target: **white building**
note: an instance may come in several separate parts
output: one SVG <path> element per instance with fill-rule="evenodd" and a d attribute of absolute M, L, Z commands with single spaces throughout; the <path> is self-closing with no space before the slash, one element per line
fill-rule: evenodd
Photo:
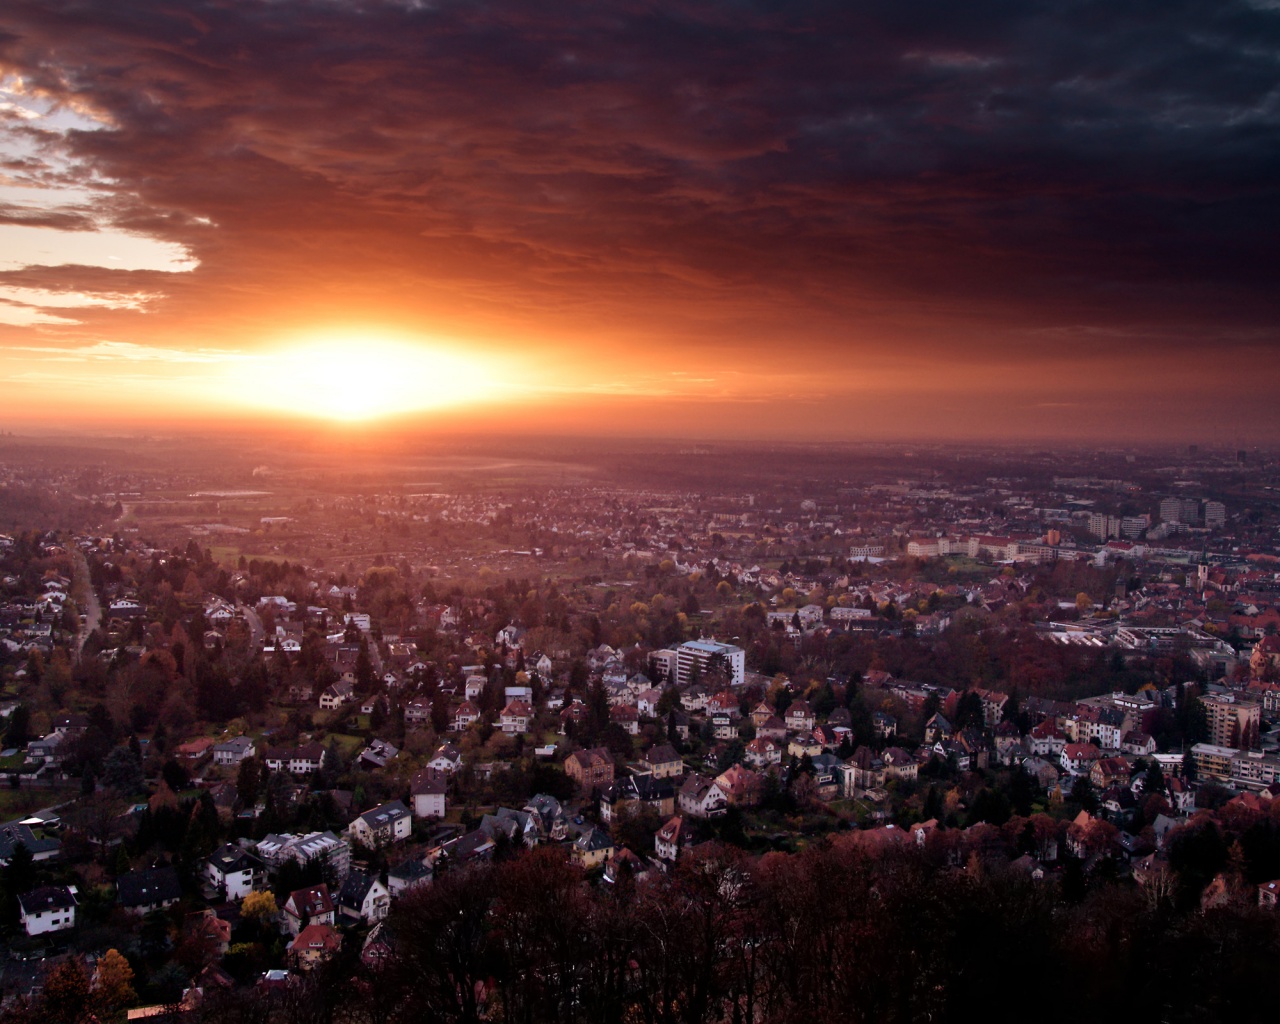
<path fill-rule="evenodd" d="M 263 862 L 237 845 L 228 843 L 214 852 L 205 864 L 205 874 L 211 885 L 230 901 L 239 901 L 266 882 Z"/>
<path fill-rule="evenodd" d="M 310 833 L 301 837 L 288 834 L 268 834 L 257 845 L 257 853 L 272 870 L 277 870 L 286 861 L 291 859 L 302 865 L 315 858 L 328 865 L 336 880 L 345 879 L 350 869 L 350 846 L 331 831 Z"/>
<path fill-rule="evenodd" d="M 256 750 L 254 743 L 249 737 L 240 736 L 223 743 L 217 744 L 213 747 L 213 755 L 214 763 L 221 766 L 236 766 L 246 759 L 255 755 Z"/>
<path fill-rule="evenodd" d="M 723 659 L 724 666 L 729 675 L 730 686 L 739 686 L 744 682 L 745 668 L 745 653 L 740 647 L 709 640 L 687 641 L 676 648 L 677 663 L 676 668 L 678 685 L 684 686 L 690 684 L 696 665 L 698 676 L 706 675 L 713 659 Z"/>
<path fill-rule="evenodd" d="M 75 889 L 65 886 L 49 886 L 39 888 L 19 897 L 19 919 L 29 937 L 67 929 L 74 928 L 77 904 Z"/>
<path fill-rule="evenodd" d="M 412 815 L 401 801 L 395 800 L 378 806 L 360 815 L 350 823 L 348 830 L 351 835 L 366 846 L 374 848 L 408 838 L 412 830 Z"/>
<path fill-rule="evenodd" d="M 425 769 L 415 774 L 412 780 L 410 789 L 414 816 L 421 818 L 444 818 L 447 810 L 446 801 L 448 784 L 447 777 L 443 773 L 430 769 Z"/>

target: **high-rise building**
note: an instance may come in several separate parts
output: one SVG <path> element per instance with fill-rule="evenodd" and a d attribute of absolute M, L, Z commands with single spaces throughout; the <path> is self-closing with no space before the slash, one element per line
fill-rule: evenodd
<path fill-rule="evenodd" d="M 1089 532 L 1094 536 L 1103 541 L 1120 536 L 1121 521 L 1118 517 L 1098 512 L 1089 514 Z"/>
<path fill-rule="evenodd" d="M 1163 522 L 1169 522 L 1187 525 L 1196 525 L 1201 521 L 1200 508 L 1200 503 L 1198 499 L 1192 498 L 1171 496 L 1162 500 L 1160 504 L 1160 517 Z"/>
<path fill-rule="evenodd" d="M 1209 694 L 1200 698 L 1206 714 L 1210 743 L 1222 747 L 1241 749 L 1256 747 L 1258 743 L 1261 717 L 1261 705 L 1255 702 L 1241 699 L 1232 694 Z"/>
<path fill-rule="evenodd" d="M 1205 502 L 1204 509 L 1204 523 L 1206 527 L 1215 528 L 1225 526 L 1226 518 L 1226 506 L 1221 502 L 1210 500 Z"/>
<path fill-rule="evenodd" d="M 682 686 L 688 685 L 695 674 L 694 670 L 697 665 L 697 675 L 704 676 L 715 658 L 723 659 L 723 666 L 728 674 L 730 685 L 737 686 L 743 684 L 745 671 L 745 653 L 740 647 L 708 640 L 687 641 L 676 648 L 677 662 L 677 683 Z"/>

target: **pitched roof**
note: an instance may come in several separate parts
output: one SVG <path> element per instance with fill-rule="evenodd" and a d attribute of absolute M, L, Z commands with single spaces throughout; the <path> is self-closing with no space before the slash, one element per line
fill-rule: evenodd
<path fill-rule="evenodd" d="M 19 901 L 23 912 L 28 915 L 35 914 L 50 910 L 71 908 L 77 906 L 77 901 L 68 886 L 47 886 L 38 888 L 20 896 Z"/>
<path fill-rule="evenodd" d="M 334 902 L 326 884 L 322 884 L 293 891 L 286 900 L 285 909 L 299 917 L 313 917 L 327 913 L 331 913 L 334 909 Z"/>
<path fill-rule="evenodd" d="M 128 872 L 119 876 L 117 883 L 119 902 L 126 907 L 144 906 L 179 899 L 181 895 L 181 887 L 176 870 L 171 866 L 159 867 Z"/>

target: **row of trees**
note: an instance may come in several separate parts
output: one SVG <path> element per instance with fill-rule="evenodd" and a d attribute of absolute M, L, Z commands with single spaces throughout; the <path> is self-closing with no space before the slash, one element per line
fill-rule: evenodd
<path fill-rule="evenodd" d="M 756 861 L 713 843 L 690 852 L 671 875 L 594 887 L 553 851 L 539 850 L 496 865 L 452 872 L 398 902 L 373 957 L 352 937 L 329 966 L 281 992 L 210 996 L 189 1018 L 197 1021 L 356 1022 L 567 1022 L 669 1024 L 737 1022 L 1020 1020 L 1075 1021 L 1082 1018 L 1178 1021 L 1261 1019 L 1262 992 L 1280 945 L 1276 917 L 1241 904 L 1190 913 L 1112 882 L 1082 893 L 971 864 L 967 870 L 937 871 L 911 854 L 868 857 L 846 837 L 792 855 L 770 854 Z"/>

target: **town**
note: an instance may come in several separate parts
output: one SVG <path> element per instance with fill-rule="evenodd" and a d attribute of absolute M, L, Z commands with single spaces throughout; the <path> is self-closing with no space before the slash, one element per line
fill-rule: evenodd
<path fill-rule="evenodd" d="M 898 916 L 929 887 L 964 887 L 971 910 L 1018 893 L 1048 935 L 1108 908 L 1183 934 L 1231 914 L 1231 934 L 1274 952 L 1280 881 L 1280 463 L 1273 451 L 1196 447 L 1078 453 L 953 446 L 683 446 L 454 453 L 347 460 L 310 451 L 295 458 L 230 444 L 201 459 L 149 439 L 111 449 L 11 442 L 0 438 L 0 772 L 4 1006 L 13 1019 L 209 1019 L 259 999 L 289 1019 L 322 977 L 350 1018 L 391 1019 L 418 983 L 435 1019 L 790 1019 L 783 1010 L 845 993 L 829 1019 L 878 1019 L 919 980 L 848 976 L 813 977 L 823 903 L 848 933 L 879 892 Z M 714 980 L 654 985 L 654 953 L 609 915 L 661 918 L 669 895 L 710 876 L 718 931 L 690 962 L 720 964 Z M 806 968 L 776 992 L 753 980 L 751 956 L 804 959 Z M 449 964 L 444 946 L 472 914 L 489 952 Z M 568 919 L 524 904 L 503 887 L 553 891 Z M 783 952 L 784 910 L 812 934 Z M 928 1012 L 933 993 L 916 992 L 911 1012 Z M 567 930 L 578 953 L 551 950 Z M 1128 993 L 1141 1015 L 1160 1007 Z"/>

